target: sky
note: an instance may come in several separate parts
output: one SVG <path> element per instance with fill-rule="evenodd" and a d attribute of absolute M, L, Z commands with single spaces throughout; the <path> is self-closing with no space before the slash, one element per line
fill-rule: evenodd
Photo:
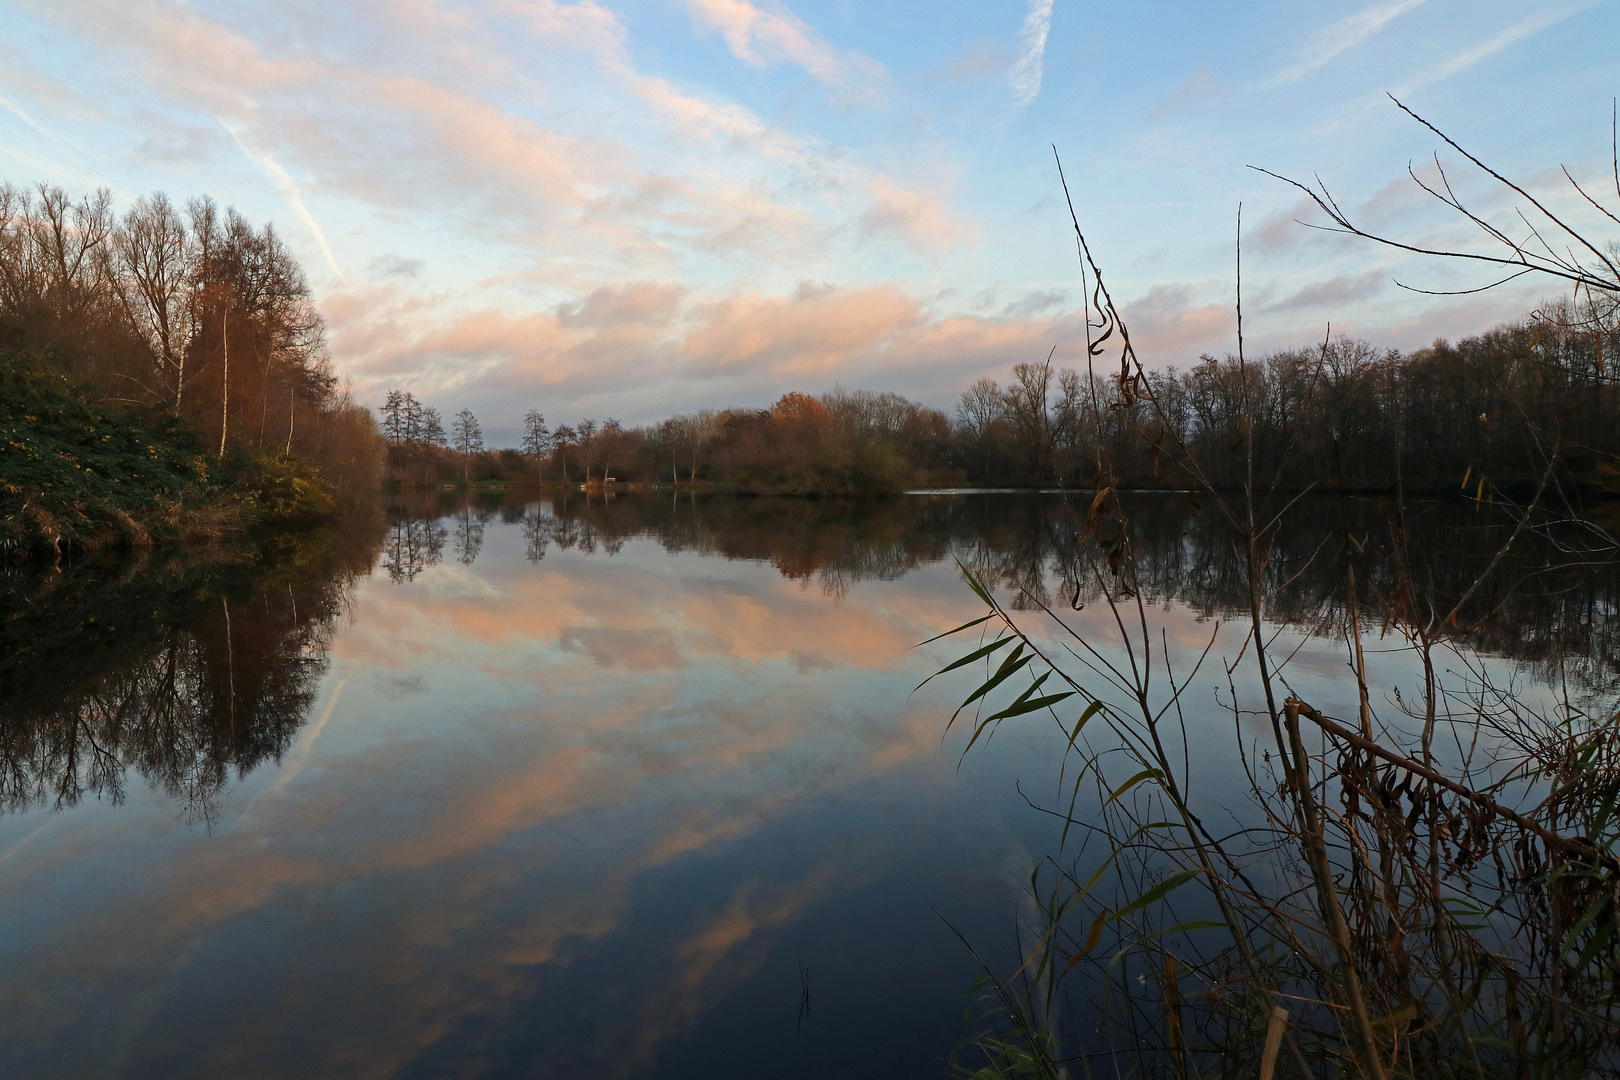
<path fill-rule="evenodd" d="M 1429 297 L 1394 284 L 1449 291 L 1484 284 L 1490 276 L 1309 229 L 1301 193 L 1249 166 L 1322 183 L 1366 224 L 1427 243 L 1485 245 L 1408 177 L 1447 175 L 1471 208 L 1523 233 L 1501 191 L 1386 98 L 1391 93 L 1600 238 L 1611 238 L 1557 170 L 1612 191 L 1610 130 L 1620 16 L 1617 0 L 1383 0 L 1336 3 L 1039 0 L 858 4 L 851 0 L 479 0 L 458 4 L 416 0 L 8 0 L 0 9 L 0 181 L 110 189 L 124 205 L 144 193 L 207 194 L 277 228 L 301 257 L 326 324 L 333 365 L 367 404 L 398 386 L 447 411 L 473 408 L 494 445 L 514 444 L 525 409 L 561 423 L 587 416 L 641 424 L 687 409 L 767 405 L 787 390 L 886 389 L 947 409 L 970 382 L 1029 360 L 1084 367 L 1083 288 L 1052 147 L 1061 154 L 1079 221 L 1146 362 L 1161 367 L 1235 349 L 1236 225 L 1242 206 L 1244 343 L 1258 352 L 1345 334 L 1405 350 L 1519 317 L 1557 286 L 1525 280 L 1483 295 Z"/>

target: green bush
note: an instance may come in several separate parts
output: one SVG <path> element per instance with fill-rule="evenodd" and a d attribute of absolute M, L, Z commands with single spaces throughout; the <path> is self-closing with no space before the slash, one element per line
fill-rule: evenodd
<path fill-rule="evenodd" d="M 100 405 L 62 376 L 42 373 L 51 370 L 47 355 L 0 349 L 0 561 L 122 544 L 137 545 L 189 536 L 223 536 L 239 530 L 248 521 L 299 525 L 330 517 L 337 507 L 328 478 L 308 459 L 279 449 L 236 448 L 218 465 L 183 422 L 169 415 L 150 420 L 137 411 Z"/>
<path fill-rule="evenodd" d="M 167 512 L 180 503 L 217 497 L 217 487 L 205 457 L 181 425 L 168 419 L 150 428 L 135 411 L 104 407 L 85 400 L 64 378 L 32 372 L 22 356 L 0 354 L 0 557 L 20 557 L 30 550 L 92 545 L 103 533 L 122 534 L 134 542 L 153 526 L 163 527 L 153 511 Z"/>
<path fill-rule="evenodd" d="M 238 459 L 245 466 L 237 473 L 236 481 L 246 499 L 268 521 L 278 523 L 305 523 L 329 517 L 335 511 L 335 500 L 320 470 L 313 464 L 295 454 L 284 451 L 244 450 Z"/>

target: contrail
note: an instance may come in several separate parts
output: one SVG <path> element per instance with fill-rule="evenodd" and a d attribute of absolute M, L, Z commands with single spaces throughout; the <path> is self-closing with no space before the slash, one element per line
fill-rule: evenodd
<path fill-rule="evenodd" d="M 313 236 L 330 268 L 343 284 L 348 284 L 346 276 L 338 265 L 320 227 L 305 205 L 299 187 L 289 174 L 267 152 L 257 151 L 250 147 L 236 127 L 221 118 L 217 118 L 245 155 L 259 167 L 271 181 L 285 201 Z"/>
<path fill-rule="evenodd" d="M 45 138 L 55 141 L 55 136 L 36 121 L 23 109 L 5 97 L 0 96 L 0 106 L 13 114 L 24 123 Z"/>
<path fill-rule="evenodd" d="M 1389 22 L 1419 6 L 1425 0 L 1394 0 L 1359 11 L 1335 22 L 1313 35 L 1304 48 L 1302 56 L 1292 64 L 1257 84 L 1255 89 L 1270 89 L 1298 80 L 1323 67 L 1342 53 L 1370 39 Z"/>

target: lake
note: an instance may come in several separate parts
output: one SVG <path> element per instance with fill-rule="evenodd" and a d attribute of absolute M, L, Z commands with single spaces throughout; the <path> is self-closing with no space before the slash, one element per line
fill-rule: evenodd
<path fill-rule="evenodd" d="M 964 756 L 968 727 L 945 723 L 977 679 L 924 679 L 975 644 L 971 637 L 917 644 L 983 613 L 957 563 L 979 570 L 1011 604 L 1052 603 L 1084 637 L 1114 641 L 1110 612 L 1068 563 L 1090 494 L 918 494 L 872 501 L 744 499 L 653 493 L 400 501 L 341 531 L 271 539 L 255 558 L 213 549 L 4 577 L 6 659 L 0 661 L 0 1075 L 22 1077 L 919 1077 L 944 1075 L 980 965 L 962 939 L 1003 973 L 1017 966 L 1032 869 L 1054 848 L 1062 824 L 1047 813 L 1066 736 L 1050 718 L 1005 723 Z M 1373 501 L 1319 498 L 1295 506 L 1272 559 L 1275 632 L 1295 691 L 1340 716 L 1356 708 L 1342 634 L 1342 567 L 1355 563 L 1369 603 L 1388 582 L 1380 561 L 1388 509 Z M 1608 565 L 1560 569 L 1527 540 L 1472 605 L 1490 613 L 1476 640 L 1503 672 L 1600 698 L 1615 690 L 1615 571 Z M 1206 646 L 1230 661 L 1242 652 L 1240 565 L 1226 536 L 1181 495 L 1137 495 L 1131 501 L 1138 561 L 1165 658 L 1182 676 Z M 1455 599 L 1514 524 L 1496 509 L 1428 505 L 1407 520 L 1425 589 Z M 1188 696 L 1193 754 L 1232 742 L 1233 719 L 1216 703 L 1228 676 L 1211 661 Z"/>

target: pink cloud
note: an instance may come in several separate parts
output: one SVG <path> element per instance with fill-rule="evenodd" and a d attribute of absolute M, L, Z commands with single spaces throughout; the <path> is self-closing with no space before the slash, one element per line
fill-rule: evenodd
<path fill-rule="evenodd" d="M 1144 296 L 1125 304 L 1123 313 L 1135 347 L 1144 360 L 1164 360 L 1175 363 L 1228 340 L 1234 335 L 1235 312 L 1231 305 L 1194 303 L 1190 288 L 1182 285 L 1153 286 Z"/>
<path fill-rule="evenodd" d="M 895 283 L 848 289 L 805 282 L 789 294 L 698 295 L 667 281 L 649 280 L 600 286 L 548 310 L 513 311 L 498 307 L 460 308 L 454 295 L 413 297 L 396 284 L 341 294 L 326 306 L 335 356 L 359 375 L 362 393 L 406 381 L 420 394 L 468 397 L 497 424 L 516 421 L 519 401 L 542 396 L 564 412 L 607 409 L 635 423 L 684 409 L 768 401 L 789 389 L 822 390 L 835 383 L 897 390 L 946 405 L 975 377 L 1001 377 L 1016 362 L 1042 360 L 1055 345 L 1059 364 L 1084 367 L 1082 318 L 1079 312 L 1011 304 L 1000 316 L 939 312 Z M 1199 303 L 1186 285 L 1153 289 L 1124 307 L 1134 340 L 1145 362 L 1185 362 L 1204 350 L 1224 347 L 1232 331 L 1229 307 Z"/>
<path fill-rule="evenodd" d="M 601 328 L 630 325 L 665 326 L 673 318 L 682 297 L 687 290 L 679 285 L 667 282 L 644 281 L 601 286 L 582 298 L 563 305 L 558 309 L 559 322 L 564 326 Z"/>
<path fill-rule="evenodd" d="M 868 89 L 885 74 L 881 64 L 857 52 L 837 50 L 825 41 L 815 30 L 783 6 L 768 1 L 761 6 L 746 0 L 683 0 L 698 26 L 719 32 L 735 58 L 759 68 L 776 59 L 799 66 L 816 79 L 833 87 Z"/>
<path fill-rule="evenodd" d="M 677 147 L 652 158 L 596 125 L 575 125 L 573 133 L 535 113 L 510 110 L 511 97 L 545 97 L 534 78 L 480 45 L 486 35 L 466 16 L 374 8 L 379 33 L 401 56 L 380 48 L 337 59 L 266 36 L 250 38 L 233 27 L 184 8 L 137 1 L 42 11 L 103 48 L 170 101 L 225 120 L 313 190 L 361 199 L 375 207 L 459 218 L 471 234 L 487 241 L 527 243 L 547 252 L 550 275 L 628 265 L 676 270 L 686 251 L 701 251 L 791 260 L 840 230 L 888 231 L 931 248 L 966 231 L 937 194 L 909 187 L 871 167 L 831 158 L 817 141 L 789 135 L 736 104 L 705 99 L 634 71 L 617 17 L 594 3 L 525 5 L 525 21 L 541 48 L 597 64 L 612 85 L 638 99 Z M 765 52 L 812 64 L 825 42 L 787 32 L 797 20 L 787 12 L 722 2 L 710 13 Z M 847 74 L 865 69 L 848 55 L 829 53 Z M 693 143 L 718 144 L 721 153 L 688 154 Z M 313 97 L 323 102 L 318 118 L 307 107 Z"/>
<path fill-rule="evenodd" d="M 804 283 L 792 296 L 764 296 L 753 293 L 708 303 L 700 311 L 701 324 L 684 338 L 683 349 L 696 371 L 715 371 L 747 366 L 790 375 L 823 375 L 845 369 L 898 334 L 923 324 L 925 317 L 920 304 L 892 285 L 843 290 Z"/>

